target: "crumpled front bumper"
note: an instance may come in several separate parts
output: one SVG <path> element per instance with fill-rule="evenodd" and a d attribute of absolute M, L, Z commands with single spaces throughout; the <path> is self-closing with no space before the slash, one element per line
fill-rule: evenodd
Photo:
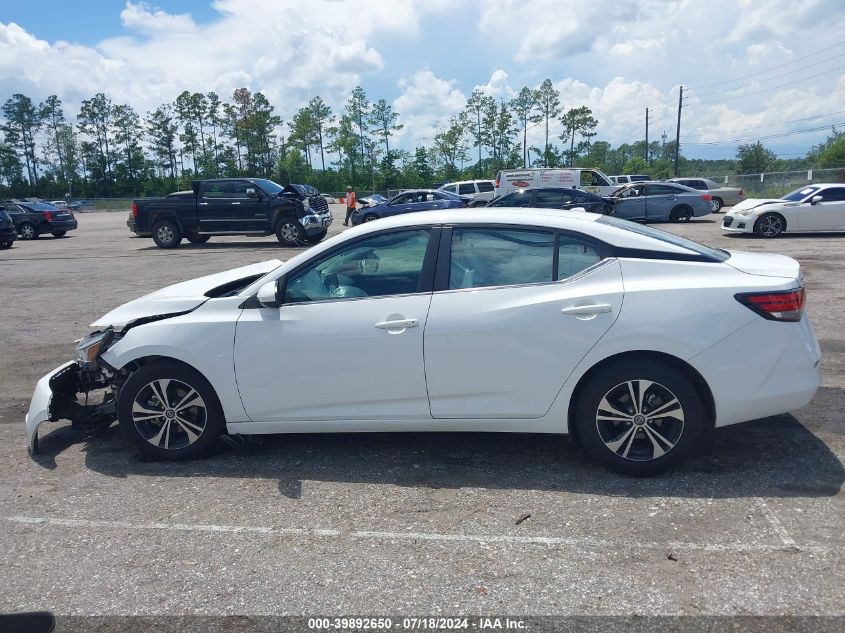
<path fill-rule="evenodd" d="M 38 429 L 45 422 L 63 419 L 70 420 L 72 424 L 96 424 L 113 421 L 116 413 L 114 395 L 108 392 L 101 402 L 96 404 L 87 404 L 87 395 L 93 389 L 98 389 L 108 386 L 91 379 L 91 373 L 82 369 L 77 361 L 69 361 L 43 376 L 36 385 L 25 421 L 28 451 L 31 455 L 38 452 Z M 86 393 L 86 404 L 80 404 L 76 397 L 78 393 Z"/>
<path fill-rule="evenodd" d="M 69 361 L 44 376 L 37 382 L 25 421 L 27 437 L 27 443 L 29 454 L 37 453 L 38 443 L 38 429 L 44 422 L 58 420 L 51 412 L 51 408 L 53 397 L 53 389 L 50 382 L 56 377 L 63 375 L 63 372 L 72 371 L 71 367 L 77 370 L 78 364 L 74 361 Z"/>

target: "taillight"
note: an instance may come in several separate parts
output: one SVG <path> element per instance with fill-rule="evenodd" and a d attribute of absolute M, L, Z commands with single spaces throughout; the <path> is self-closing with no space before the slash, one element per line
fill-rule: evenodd
<path fill-rule="evenodd" d="M 744 191 L 741 189 L 740 189 L 738 194 L 740 198 L 744 197 Z"/>
<path fill-rule="evenodd" d="M 738 301 L 761 316 L 769 320 L 792 322 L 800 321 L 805 303 L 805 292 L 804 287 L 786 291 L 753 293 L 739 293 L 734 296 Z"/>
<path fill-rule="evenodd" d="M 137 219 L 138 215 L 138 208 L 136 202 L 133 201 L 131 207 L 131 211 L 133 218 Z"/>
<path fill-rule="evenodd" d="M 44 213 L 44 217 L 47 222 L 51 222 L 53 219 L 53 217 L 52 212 L 48 211 L 45 211 Z"/>
<path fill-rule="evenodd" d="M 701 197 L 702 200 L 707 201 L 711 201 L 712 199 L 712 195 L 708 194 L 702 194 Z"/>

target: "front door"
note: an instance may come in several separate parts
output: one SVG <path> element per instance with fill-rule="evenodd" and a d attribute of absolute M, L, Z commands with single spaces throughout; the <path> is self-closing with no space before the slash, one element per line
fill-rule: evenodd
<path fill-rule="evenodd" d="M 830 187 L 814 194 L 822 197 L 822 200 L 813 204 L 804 202 L 798 209 L 798 230 L 803 231 L 816 231 L 845 230 L 845 187 Z"/>
<path fill-rule="evenodd" d="M 198 213 L 201 232 L 226 232 L 239 233 L 260 232 L 268 226 L 269 203 L 266 198 L 254 184 L 245 180 L 229 180 L 225 181 L 211 181 L 204 184 L 198 202 Z"/>
<path fill-rule="evenodd" d="M 620 268 L 617 260 L 602 261 L 591 241 L 561 234 L 557 243 L 553 231 L 498 228 L 452 228 L 448 289 L 434 292 L 425 333 L 425 365 L 432 416 L 436 418 L 539 418 L 547 412 L 570 373 L 615 321 L 621 308 L 623 292 Z M 441 239 L 449 239 L 447 229 Z"/>
<path fill-rule="evenodd" d="M 378 233 L 346 244 L 290 273 L 281 308 L 245 309 L 237 323 L 234 358 L 239 391 L 246 411 L 252 420 L 261 422 L 318 420 L 430 419 L 423 360 L 423 338 L 431 297 L 431 275 L 426 272 L 434 265 L 437 232 L 426 227 Z"/>

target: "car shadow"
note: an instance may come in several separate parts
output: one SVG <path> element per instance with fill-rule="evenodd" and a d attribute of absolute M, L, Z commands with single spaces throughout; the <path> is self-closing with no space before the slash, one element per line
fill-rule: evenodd
<path fill-rule="evenodd" d="M 821 497 L 837 495 L 845 480 L 845 467 L 827 445 L 789 413 L 711 431 L 704 447 L 675 471 L 651 478 L 633 478 L 612 473 L 590 459 L 565 437 L 541 435 L 477 433 L 295 434 L 245 438 L 244 447 L 233 449 L 222 439 L 207 458 L 188 462 L 145 462 L 130 453 L 116 424 L 85 434 L 64 425 L 41 437 L 35 462 L 47 469 L 57 469 L 56 456 L 72 446 L 82 443 L 87 468 L 107 476 L 224 477 L 278 480 L 279 494 L 295 499 L 302 495 L 302 481 L 387 484 L 423 488 L 481 488 L 550 491 L 632 497 L 738 498 L 751 497 Z M 833 425 L 836 420 L 811 405 L 800 414 L 809 426 Z M 827 388 L 820 395 L 825 407 L 843 398 L 842 389 Z"/>
<path fill-rule="evenodd" d="M 252 250 L 273 250 L 303 248 L 312 246 L 306 242 L 300 246 L 292 247 L 284 246 L 274 239 L 272 241 L 238 241 L 216 242 L 211 241 L 201 244 L 182 243 L 175 249 L 163 249 L 153 244 L 137 249 L 140 251 L 153 251 L 170 250 L 173 252 L 188 251 L 210 251 L 248 248 Z"/>

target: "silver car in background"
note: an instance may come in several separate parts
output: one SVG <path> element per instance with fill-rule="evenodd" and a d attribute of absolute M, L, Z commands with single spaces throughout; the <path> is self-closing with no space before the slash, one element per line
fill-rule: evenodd
<path fill-rule="evenodd" d="M 668 221 L 679 222 L 688 221 L 692 218 L 706 216 L 712 212 L 711 195 L 676 183 L 662 182 L 641 182 L 623 186 L 606 199 L 613 201 L 614 206 L 613 215 L 622 219 L 640 221 Z"/>
<path fill-rule="evenodd" d="M 713 213 L 719 212 L 723 207 L 736 205 L 743 201 L 745 197 L 743 190 L 739 188 L 722 185 L 710 179 L 704 178 L 687 178 L 672 178 L 668 182 L 673 182 L 700 191 L 704 191 L 708 193 L 712 196 L 711 203 Z"/>

